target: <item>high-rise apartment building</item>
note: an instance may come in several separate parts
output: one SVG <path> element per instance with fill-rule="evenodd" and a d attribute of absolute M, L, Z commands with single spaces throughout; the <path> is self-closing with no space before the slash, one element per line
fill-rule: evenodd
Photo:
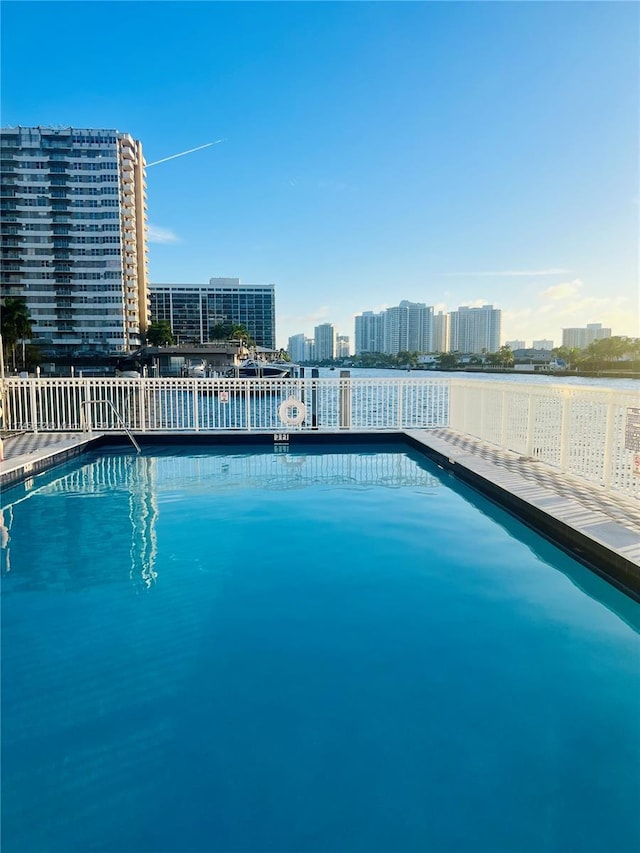
<path fill-rule="evenodd" d="M 383 352 L 384 344 L 383 332 L 384 326 L 384 312 L 375 313 L 371 311 L 366 311 L 355 317 L 355 354 L 359 355 L 364 353 Z"/>
<path fill-rule="evenodd" d="M 449 314 L 440 311 L 433 315 L 432 352 L 444 353 L 449 351 Z"/>
<path fill-rule="evenodd" d="M 549 351 L 553 350 L 553 340 L 547 339 L 541 339 L 537 340 L 533 340 L 532 345 L 533 349 Z"/>
<path fill-rule="evenodd" d="M 596 340 L 611 337 L 612 333 L 611 328 L 603 328 L 600 323 L 593 323 L 581 328 L 567 328 L 562 330 L 562 347 L 584 349 Z"/>
<path fill-rule="evenodd" d="M 314 331 L 315 353 L 315 360 L 320 361 L 336 358 L 336 338 L 335 327 L 329 323 L 325 323 L 315 327 Z"/>
<path fill-rule="evenodd" d="M 314 343 L 313 339 L 308 338 L 302 333 L 289 337 L 288 342 L 287 351 L 293 362 L 298 363 L 305 363 L 313 360 L 314 354 Z"/>
<path fill-rule="evenodd" d="M 342 335 L 338 335 L 336 339 L 336 358 L 348 358 L 350 354 L 350 341 L 349 336 Z"/>
<path fill-rule="evenodd" d="M 527 348 L 526 347 L 526 341 L 519 339 L 514 339 L 505 341 L 505 345 L 509 347 L 513 351 Z"/>
<path fill-rule="evenodd" d="M 450 350 L 454 352 L 469 353 L 495 352 L 499 349 L 501 332 L 501 309 L 494 309 L 492 305 L 486 305 L 476 308 L 462 306 L 450 313 Z"/>
<path fill-rule="evenodd" d="M 433 308 L 422 303 L 413 303 L 403 299 L 399 305 L 388 309 L 384 312 L 383 329 L 383 338 L 384 352 L 390 354 L 396 354 L 403 351 L 420 352 L 424 353 L 432 351 L 432 330 Z"/>
<path fill-rule="evenodd" d="M 127 351 L 139 346 L 149 320 L 147 277 L 145 168 L 141 143 L 118 130 L 38 127 L 8 127 L 0 131 L 1 177 L 2 296 L 24 296 L 32 320 L 33 342 L 63 354 L 76 350 Z"/>
<path fill-rule="evenodd" d="M 241 283 L 239 278 L 211 278 L 208 285 L 200 284 L 151 284 L 150 289 L 151 316 L 154 321 L 168 321 L 178 342 L 192 342 L 204 343 L 210 340 L 211 329 L 221 323 L 231 323 L 244 325 L 257 345 L 270 349 L 275 349 L 275 288 L 273 284 L 263 285 L 246 285 Z"/>

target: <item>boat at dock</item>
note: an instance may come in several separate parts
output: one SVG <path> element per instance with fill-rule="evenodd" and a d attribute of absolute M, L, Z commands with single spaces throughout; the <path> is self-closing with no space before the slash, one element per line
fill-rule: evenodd
<path fill-rule="evenodd" d="M 288 362 L 270 362 L 251 358 L 245 360 L 239 364 L 232 367 L 226 373 L 226 378 L 288 378 L 297 375 L 298 365 Z"/>

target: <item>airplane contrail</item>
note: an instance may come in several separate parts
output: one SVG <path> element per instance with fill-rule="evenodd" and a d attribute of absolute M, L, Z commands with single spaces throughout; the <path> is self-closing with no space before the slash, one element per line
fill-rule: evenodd
<path fill-rule="evenodd" d="M 153 162 L 146 165 L 146 168 L 157 165 L 176 158 L 181 157 L 194 152 L 220 143 L 226 140 L 224 139 L 220 139 L 213 142 L 208 143 L 186 151 L 178 153 L 162 159 Z"/>

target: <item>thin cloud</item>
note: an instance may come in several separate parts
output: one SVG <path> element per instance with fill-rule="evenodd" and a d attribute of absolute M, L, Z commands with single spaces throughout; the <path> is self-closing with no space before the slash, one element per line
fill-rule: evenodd
<path fill-rule="evenodd" d="M 549 268 L 538 270 L 514 270 L 492 271 L 481 271 L 463 272 L 443 273 L 443 275 L 450 277 L 476 276 L 480 277 L 484 276 L 491 277 L 517 277 L 522 276 L 526 277 L 539 276 L 548 276 L 566 274 L 570 274 L 571 270 L 560 268 Z"/>
<path fill-rule="evenodd" d="M 573 299 L 579 295 L 583 287 L 583 283 L 580 279 L 576 279 L 570 282 L 566 282 L 554 285 L 541 292 L 540 297 L 545 300 L 559 301 L 567 299 Z"/>
<path fill-rule="evenodd" d="M 149 224 L 147 227 L 147 240 L 149 243 L 166 244 L 171 244 L 180 242 L 180 238 L 175 233 L 169 229 Z"/>

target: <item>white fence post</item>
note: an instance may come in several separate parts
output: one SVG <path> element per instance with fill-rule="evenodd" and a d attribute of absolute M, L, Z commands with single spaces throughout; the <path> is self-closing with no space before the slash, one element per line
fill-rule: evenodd
<path fill-rule="evenodd" d="M 196 386 L 199 380 L 195 379 L 191 379 L 192 385 L 192 400 L 193 422 L 193 427 L 196 432 L 199 432 L 200 429 L 199 424 L 199 399 Z"/>
<path fill-rule="evenodd" d="M 526 437 L 526 455 L 529 457 L 533 457 L 533 449 L 535 425 L 536 407 L 536 397 L 531 393 L 528 400 L 527 436 Z"/>
<path fill-rule="evenodd" d="M 36 379 L 28 379 L 29 385 L 31 418 L 33 425 L 33 432 L 37 434 L 39 430 L 38 427 L 38 408 L 37 406 Z"/>
<path fill-rule="evenodd" d="M 250 389 L 248 383 L 245 387 L 245 407 L 246 427 L 247 431 L 251 431 L 251 412 L 250 393 Z"/>

